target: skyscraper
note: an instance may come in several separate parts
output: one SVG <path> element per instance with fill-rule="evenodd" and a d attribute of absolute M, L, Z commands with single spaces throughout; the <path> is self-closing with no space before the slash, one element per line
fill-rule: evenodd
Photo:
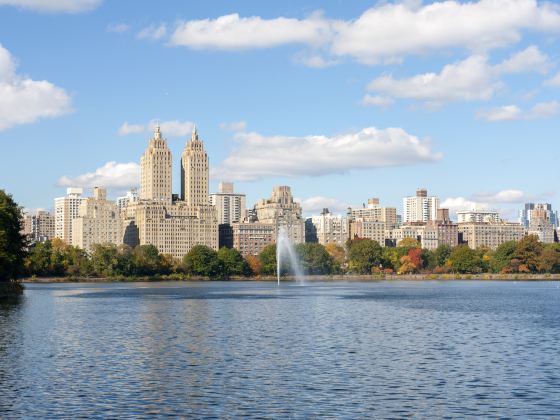
<path fill-rule="evenodd" d="M 78 215 L 80 204 L 86 198 L 82 197 L 83 189 L 81 188 L 67 188 L 67 196 L 55 198 L 55 237 L 64 240 L 67 244 L 71 244 L 72 238 L 72 222 Z"/>
<path fill-rule="evenodd" d="M 220 182 L 218 192 L 210 194 L 210 204 L 216 206 L 218 221 L 219 224 L 231 224 L 235 222 L 241 222 L 245 217 L 246 211 L 245 207 L 246 203 L 246 199 L 245 194 L 238 193 L 234 193 L 233 183 L 225 182 Z"/>
<path fill-rule="evenodd" d="M 162 137 L 159 125 L 155 129 L 154 135 L 149 141 L 148 147 L 141 158 L 141 189 L 140 198 L 144 200 L 157 201 L 167 204 L 171 204 L 172 198 L 172 156 L 167 144 L 166 139 Z"/>
<path fill-rule="evenodd" d="M 195 125 L 192 131 L 191 139 L 186 144 L 181 159 L 181 199 L 191 206 L 208 205 L 209 201 L 208 189 L 209 175 L 209 160 L 202 141 L 200 139 Z"/>
<path fill-rule="evenodd" d="M 426 222 L 437 219 L 437 210 L 439 207 L 439 198 L 435 196 L 428 196 L 426 189 L 418 189 L 415 196 L 411 196 L 403 198 L 403 222 L 405 223 Z"/>

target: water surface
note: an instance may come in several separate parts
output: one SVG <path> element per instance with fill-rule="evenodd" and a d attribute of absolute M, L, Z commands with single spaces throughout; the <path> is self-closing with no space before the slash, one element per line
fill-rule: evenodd
<path fill-rule="evenodd" d="M 361 418 L 384 417 L 503 417 L 548 418 L 560 415 L 560 284 L 552 282 L 390 282 L 311 283 L 306 285 L 247 282 L 224 283 L 29 284 L 21 303 L 0 305 L 0 417 L 148 417 L 170 415 L 193 417 Z"/>

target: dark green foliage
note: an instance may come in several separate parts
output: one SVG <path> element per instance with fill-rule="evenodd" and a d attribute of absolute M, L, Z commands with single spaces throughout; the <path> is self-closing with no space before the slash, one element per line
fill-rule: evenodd
<path fill-rule="evenodd" d="M 336 266 L 334 258 L 329 254 L 324 246 L 317 243 L 305 243 L 296 245 L 296 252 L 299 258 L 304 274 L 317 275 L 325 274 L 326 275 L 335 272 L 340 268 Z"/>
<path fill-rule="evenodd" d="M 490 266 L 493 272 L 499 273 L 505 270 L 510 264 L 513 258 L 515 258 L 515 253 L 517 246 L 517 241 L 507 241 L 498 246 L 492 255 Z"/>
<path fill-rule="evenodd" d="M 21 229 L 21 209 L 13 200 L 10 194 L 6 194 L 4 190 L 0 190 L 0 282 L 5 282 L 14 280 L 23 274 L 26 243 L 25 237 L 20 233 Z"/>
<path fill-rule="evenodd" d="M 373 267 L 378 267 L 382 262 L 382 248 L 377 242 L 369 239 L 350 240 L 348 253 L 349 259 L 349 268 L 351 272 L 361 274 L 371 274 Z"/>
<path fill-rule="evenodd" d="M 539 260 L 538 268 L 540 272 L 551 273 L 560 273 L 560 244 L 546 244 L 540 255 Z"/>
<path fill-rule="evenodd" d="M 540 243 L 536 235 L 529 235 L 521 239 L 517 244 L 514 256 L 520 263 L 527 270 L 520 270 L 522 271 L 537 272 L 539 265 L 539 257 L 544 248 L 542 243 Z"/>
<path fill-rule="evenodd" d="M 221 247 L 217 253 L 217 257 L 220 263 L 222 271 L 222 275 L 226 278 L 230 276 L 248 276 L 252 274 L 252 271 L 249 265 L 238 250 L 231 248 Z"/>
<path fill-rule="evenodd" d="M 449 245 L 442 244 L 437 247 L 432 253 L 432 262 L 434 267 L 441 267 L 445 266 L 445 264 L 450 255 L 451 255 L 452 249 Z"/>
<path fill-rule="evenodd" d="M 262 270 L 263 275 L 272 275 L 276 273 L 277 266 L 276 259 L 276 245 L 272 244 L 274 245 L 269 245 L 264 248 L 261 252 L 258 257 L 261 264 Z"/>
<path fill-rule="evenodd" d="M 203 245 L 195 245 L 183 259 L 184 268 L 186 273 L 192 275 L 213 278 L 221 276 L 222 272 L 221 262 L 218 258 L 218 253 L 213 249 Z"/>
<path fill-rule="evenodd" d="M 466 245 L 459 245 L 453 249 L 446 263 L 453 272 L 462 273 L 477 273 L 481 272 L 481 260 L 480 255 L 477 251 L 470 248 Z"/>

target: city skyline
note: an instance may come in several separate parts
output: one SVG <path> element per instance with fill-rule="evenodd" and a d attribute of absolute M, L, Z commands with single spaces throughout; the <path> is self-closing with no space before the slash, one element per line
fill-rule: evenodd
<path fill-rule="evenodd" d="M 195 121 L 204 134 L 211 167 L 210 193 L 218 190 L 218 181 L 235 182 L 236 190 L 246 194 L 248 205 L 266 197 L 274 185 L 290 185 L 307 215 L 319 213 L 324 206 L 339 214 L 348 206 L 357 207 L 372 197 L 381 197 L 385 205 L 401 209 L 402 198 L 422 186 L 441 199 L 441 207 L 459 208 L 478 201 L 514 220 L 525 202 L 548 202 L 557 208 L 554 134 L 560 128 L 558 120 L 559 67 L 554 45 L 559 32 L 560 12 L 556 4 L 530 1 L 466 2 L 394 2 L 377 5 L 371 2 L 285 2 L 281 6 L 251 2 L 199 4 L 166 3 L 165 7 L 143 3 L 98 1 L 37 3 L 12 1 L 0 7 L 0 88 L 6 93 L 1 100 L 0 139 L 8 152 L 0 155 L 2 185 L 23 207 L 51 209 L 53 197 L 61 196 L 67 186 L 105 186 L 113 199 L 138 182 L 139 159 L 157 119 L 174 155 L 178 157 Z M 382 18 L 393 23 L 398 15 L 414 36 L 394 34 L 382 24 L 375 30 L 361 30 Z M 444 27 L 447 16 L 456 16 L 466 23 L 478 21 L 471 31 Z M 179 158 L 173 162 L 173 193 L 180 192 Z M 423 16 L 431 15 L 432 37 L 421 37 Z M 499 12 L 508 18 L 485 25 L 480 16 L 495 16 Z M 246 35 L 249 29 L 260 31 L 259 39 Z M 36 29 L 31 36 L 22 35 L 31 24 Z"/>

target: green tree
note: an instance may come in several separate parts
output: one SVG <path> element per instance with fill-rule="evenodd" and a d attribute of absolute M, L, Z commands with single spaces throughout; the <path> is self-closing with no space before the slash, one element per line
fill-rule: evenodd
<path fill-rule="evenodd" d="M 449 245 L 443 244 L 437 247 L 433 252 L 433 258 L 434 266 L 437 267 L 444 267 L 446 263 L 447 259 L 448 259 L 452 252 L 452 248 Z"/>
<path fill-rule="evenodd" d="M 24 258 L 25 260 L 27 242 L 25 237 L 21 233 L 21 209 L 13 200 L 11 195 L 7 194 L 4 190 L 0 190 L 0 282 L 5 282 L 17 279 L 24 271 Z"/>
<path fill-rule="evenodd" d="M 349 268 L 351 272 L 362 274 L 371 274 L 373 267 L 379 266 L 382 262 L 382 248 L 377 242 L 369 239 L 350 240 L 348 253 L 349 261 Z"/>
<path fill-rule="evenodd" d="M 499 273 L 503 271 L 510 266 L 511 262 L 515 257 L 515 253 L 517 246 L 517 241 L 506 241 L 499 245 L 493 253 L 490 263 L 490 267 L 493 272 Z"/>
<path fill-rule="evenodd" d="M 25 268 L 28 275 L 45 276 L 51 276 L 51 260 L 52 248 L 51 241 L 46 241 L 44 242 L 34 244 L 30 249 L 25 261 Z"/>
<path fill-rule="evenodd" d="M 119 275 L 119 252 L 116 245 L 109 245 L 95 244 L 92 248 L 91 256 L 90 257 L 91 267 L 93 271 L 97 276 L 110 277 Z"/>
<path fill-rule="evenodd" d="M 326 250 L 333 259 L 336 264 L 338 268 L 337 268 L 336 272 L 342 272 L 344 267 L 346 255 L 345 249 L 341 246 L 333 242 L 329 242 L 325 247 Z"/>
<path fill-rule="evenodd" d="M 333 258 L 327 251 L 323 245 L 316 243 L 304 243 L 296 245 L 296 251 L 300 261 L 304 273 L 313 275 L 330 274 L 337 270 L 337 264 Z"/>
<path fill-rule="evenodd" d="M 459 245 L 453 249 L 447 261 L 447 265 L 452 271 L 460 273 L 477 273 L 481 272 L 481 261 L 479 253 L 465 245 Z"/>
<path fill-rule="evenodd" d="M 218 252 L 217 256 L 222 268 L 223 275 L 227 277 L 232 275 L 243 276 L 248 276 L 252 274 L 252 270 L 246 261 L 238 250 L 231 248 L 221 247 Z"/>
<path fill-rule="evenodd" d="M 398 272 L 400 268 L 400 258 L 405 255 L 401 255 L 401 251 L 394 247 L 384 247 L 382 251 L 382 265 L 386 270 L 391 268 L 394 272 Z"/>
<path fill-rule="evenodd" d="M 538 236 L 534 235 L 527 235 L 518 242 L 515 251 L 514 258 L 519 260 L 520 264 L 519 271 L 527 271 L 534 272 L 538 271 L 540 255 L 543 250 L 543 244 L 539 242 Z"/>
<path fill-rule="evenodd" d="M 265 275 L 272 275 L 276 273 L 276 244 L 272 244 L 265 247 L 261 252 L 258 257 L 259 261 L 260 261 L 262 273 Z"/>
<path fill-rule="evenodd" d="M 132 260 L 135 274 L 139 275 L 148 276 L 158 274 L 167 274 L 171 271 L 171 267 L 164 263 L 165 261 L 163 257 L 154 245 L 140 245 L 135 247 L 132 253 Z M 215 251 L 212 250 L 215 255 Z"/>
<path fill-rule="evenodd" d="M 204 245 L 195 245 L 183 259 L 183 263 L 186 273 L 191 275 L 202 276 L 213 278 L 220 276 L 222 273 L 222 267 L 216 251 L 209 247 Z"/>

